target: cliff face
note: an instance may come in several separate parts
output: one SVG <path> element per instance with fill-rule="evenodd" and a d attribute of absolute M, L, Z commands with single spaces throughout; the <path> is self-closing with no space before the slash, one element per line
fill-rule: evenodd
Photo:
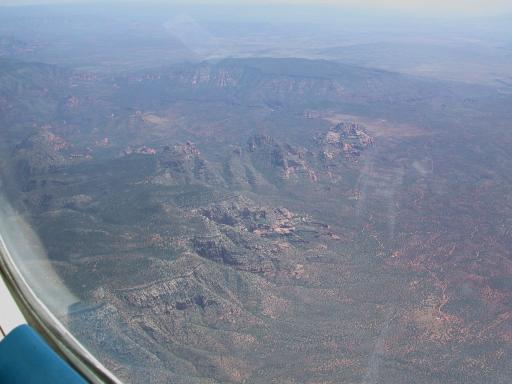
<path fill-rule="evenodd" d="M 305 149 L 298 149 L 293 147 L 288 144 L 283 144 L 279 143 L 269 136 L 263 135 L 257 135 L 249 139 L 248 146 L 249 156 L 254 166 L 263 170 L 269 170 L 276 173 L 278 178 L 285 180 L 289 180 L 295 178 L 306 177 L 314 175 L 314 171 L 306 164 L 305 157 Z"/>
<path fill-rule="evenodd" d="M 374 143 L 373 138 L 369 136 L 364 127 L 358 124 L 343 122 L 338 124 L 326 133 L 320 135 L 316 137 L 316 141 L 321 148 L 320 153 L 321 158 L 326 162 L 334 161 L 342 157 L 349 159 L 351 158 L 355 158 L 361 155 L 361 152 L 371 147 Z"/>
<path fill-rule="evenodd" d="M 153 98 L 138 97 L 158 92 L 161 96 L 161 102 L 165 100 L 188 99 L 202 101 L 213 100 L 241 105 L 252 105 L 265 106 L 273 110 L 313 108 L 329 108 L 344 105 L 351 108 L 357 105 L 364 106 L 373 103 L 373 108 L 383 111 L 387 108 L 391 108 L 398 103 L 418 106 L 451 98 L 446 89 L 439 84 L 402 76 L 389 72 L 363 68 L 320 60 L 280 59 L 228 59 L 195 64 L 176 66 L 161 70 L 148 71 L 117 80 L 118 96 L 125 100 L 130 100 L 144 108 L 154 107 L 162 104 Z"/>
<path fill-rule="evenodd" d="M 210 184 L 216 184 L 222 182 L 221 178 L 216 171 L 201 155 L 199 151 L 193 143 L 188 142 L 184 144 L 178 144 L 173 147 L 165 147 L 163 151 L 158 155 L 158 160 L 159 170 L 158 174 L 154 179 L 154 183 L 165 184 L 191 184 L 195 183 Z"/>
<path fill-rule="evenodd" d="M 250 137 L 245 145 L 239 145 L 230 153 L 225 161 L 215 162 L 207 160 L 193 143 L 178 144 L 155 151 L 158 167 L 156 174 L 151 177 L 152 183 L 164 185 L 187 185 L 197 184 L 224 187 L 229 186 L 246 189 L 274 188 L 280 185 L 292 185 L 298 183 L 315 183 L 320 178 L 327 178 L 328 170 L 330 166 L 356 160 L 365 151 L 371 148 L 374 142 L 363 126 L 346 123 L 342 123 L 316 134 L 312 133 L 306 140 L 307 145 L 299 147 L 277 140 L 269 135 L 257 134 Z M 147 154 L 147 148 L 142 152 L 133 150 L 130 152 Z"/>

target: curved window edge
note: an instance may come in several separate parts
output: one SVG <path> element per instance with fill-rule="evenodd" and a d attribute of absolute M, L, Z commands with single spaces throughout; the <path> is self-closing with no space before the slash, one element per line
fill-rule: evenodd
<path fill-rule="evenodd" d="M 103 365 L 75 338 L 36 295 L 16 265 L 3 238 L 0 233 L 0 274 L 4 281 L 6 286 L 28 324 L 38 331 L 48 344 L 78 372 L 88 381 L 92 383 L 121 384 L 120 380 Z"/>

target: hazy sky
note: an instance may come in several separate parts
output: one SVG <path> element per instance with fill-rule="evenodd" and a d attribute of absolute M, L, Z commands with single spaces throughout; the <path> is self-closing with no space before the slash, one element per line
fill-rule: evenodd
<path fill-rule="evenodd" d="M 0 5 L 18 5 L 41 4 L 60 4 L 67 3 L 71 4 L 88 3 L 94 2 L 103 4 L 114 3 L 138 3 L 142 4 L 155 3 L 218 4 L 290 4 L 313 5 L 321 4 L 347 6 L 361 8 L 381 8 L 409 12 L 432 12 L 461 13 L 465 14 L 472 13 L 499 13 L 512 11 L 512 0 L 257 0 L 213 0 L 209 1 L 205 0 L 172 1 L 152 0 L 147 1 L 139 0 L 116 0 L 102 1 L 80 0 L 0 0 Z"/>

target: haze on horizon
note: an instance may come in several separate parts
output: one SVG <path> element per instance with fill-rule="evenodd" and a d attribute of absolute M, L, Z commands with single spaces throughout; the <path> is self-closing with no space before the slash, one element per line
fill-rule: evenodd
<path fill-rule="evenodd" d="M 258 1 L 248 0 L 213 0 L 209 1 L 199 0 L 187 1 L 179 0 L 169 1 L 153 0 L 149 1 L 131 0 L 111 0 L 107 2 L 84 0 L 0 0 L 0 6 L 50 5 L 79 4 L 103 5 L 108 4 L 117 5 L 121 4 L 134 5 L 140 4 L 147 5 L 235 5 L 282 5 L 317 6 L 335 6 L 371 10 L 381 10 L 442 15 L 493 14 L 499 14 L 512 11 L 512 2 L 505 0 L 454 0 L 450 1 L 438 0 L 314 0 L 262 0 Z"/>

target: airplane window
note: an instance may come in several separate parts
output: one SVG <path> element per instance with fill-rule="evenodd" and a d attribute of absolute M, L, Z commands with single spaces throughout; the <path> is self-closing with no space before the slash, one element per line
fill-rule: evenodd
<path fill-rule="evenodd" d="M 111 372 L 98 381 L 193 384 L 233 383 L 496 384 L 509 383 L 512 371 L 512 4 L 501 0 L 411 1 L 388 0 L 334 1 L 114 1 L 0 0 L 0 248 L 6 269 L 26 288 L 19 294 L 32 296 L 34 315 L 58 341 L 61 336 L 79 346 L 89 364 Z"/>

